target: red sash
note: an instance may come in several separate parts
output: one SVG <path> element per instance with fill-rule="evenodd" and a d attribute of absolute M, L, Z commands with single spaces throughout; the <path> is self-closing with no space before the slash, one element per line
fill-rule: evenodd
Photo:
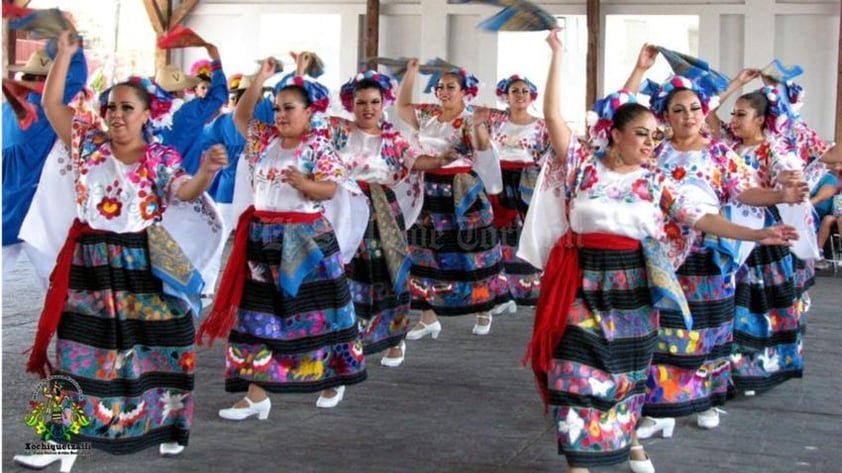
<path fill-rule="evenodd" d="M 250 206 L 239 217 L 232 249 L 220 282 L 211 312 L 202 323 L 197 331 L 196 340 L 198 345 L 202 346 L 205 333 L 209 336 L 208 342 L 210 346 L 216 338 L 227 337 L 235 322 L 243 291 L 247 272 L 247 248 L 250 222 L 253 216 L 267 223 L 313 223 L 322 215 L 318 213 L 281 212 L 259 211 L 255 210 L 254 206 Z"/>
<path fill-rule="evenodd" d="M 554 350 L 564 335 L 571 306 L 581 285 L 582 273 L 578 259 L 578 248 L 585 248 L 611 250 L 632 250 L 640 247 L 640 241 L 623 236 L 600 233 L 594 233 L 578 235 L 569 230 L 554 246 L 547 261 L 541 283 L 541 289 L 537 305 L 533 333 L 528 346 L 524 364 L 530 360 L 546 409 L 549 403 L 548 374 L 552 364 Z"/>

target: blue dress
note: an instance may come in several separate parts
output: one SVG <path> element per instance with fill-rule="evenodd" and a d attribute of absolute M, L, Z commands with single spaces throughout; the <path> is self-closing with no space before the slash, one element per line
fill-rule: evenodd
<path fill-rule="evenodd" d="M 44 164 L 57 138 L 56 134 L 46 117 L 41 105 L 41 95 L 32 91 L 27 97 L 27 101 L 35 107 L 37 118 L 26 130 L 22 130 L 9 103 L 4 101 L 2 112 L 2 175 L 2 245 L 7 246 L 21 242 L 18 237 L 20 229 L 34 197 Z M 68 104 L 82 89 L 87 79 L 87 67 L 84 55 L 80 49 L 72 58 L 69 68 L 64 92 L 63 103 Z"/>

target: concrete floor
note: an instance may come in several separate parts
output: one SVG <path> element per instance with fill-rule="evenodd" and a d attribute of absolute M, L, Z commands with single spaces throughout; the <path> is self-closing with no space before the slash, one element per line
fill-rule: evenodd
<path fill-rule="evenodd" d="M 177 458 L 161 458 L 155 448 L 127 456 L 113 456 L 97 451 L 78 459 L 72 471 L 97 473 L 172 472 L 442 472 L 467 473 L 566 472 L 564 458 L 557 455 L 554 429 L 549 416 L 545 416 L 529 370 L 519 364 L 532 329 L 532 309 L 520 308 L 516 314 L 496 317 L 489 337 L 472 336 L 470 317 L 447 318 L 439 340 L 409 341 L 406 362 L 399 368 L 381 368 L 378 355 L 370 360 L 368 381 L 348 389 L 344 400 L 337 409 L 323 410 L 314 407 L 316 394 L 273 396 L 273 407 L 269 420 L 233 422 L 217 418 L 217 409 L 230 406 L 239 396 L 223 392 L 223 343 L 198 351 L 194 421 L 189 447 Z M 805 340 L 806 366 L 804 379 L 790 381 L 766 394 L 730 401 L 719 428 L 707 432 L 696 427 L 693 418 L 680 419 L 673 438 L 644 441 L 658 473 L 738 472 L 743 473 L 842 472 L 842 280 L 823 275 L 811 291 L 814 303 Z M 19 261 L 13 276 L 3 284 L 2 354 L 2 471 L 25 471 L 11 462 L 14 454 L 23 453 L 24 443 L 37 438 L 23 422 L 36 377 L 25 373 L 23 351 L 31 344 L 43 296 L 27 261 Z M 592 470 L 605 473 L 629 471 L 625 465 Z M 58 471 L 57 463 L 44 471 Z"/>

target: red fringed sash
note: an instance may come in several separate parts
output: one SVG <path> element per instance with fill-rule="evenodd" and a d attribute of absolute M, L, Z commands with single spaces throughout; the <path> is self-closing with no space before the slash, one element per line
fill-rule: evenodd
<path fill-rule="evenodd" d="M 51 340 L 57 330 L 66 303 L 75 246 L 80 237 L 87 234 L 108 233 L 108 232 L 94 229 L 76 219 L 71 226 L 66 240 L 57 258 L 56 265 L 50 277 L 50 285 L 46 295 L 43 309 L 40 316 L 35 339 L 33 345 L 30 349 L 30 355 L 26 368 L 27 372 L 36 372 L 43 378 L 54 371 L 47 354 L 47 350 Z"/>
<path fill-rule="evenodd" d="M 256 217 L 265 222 L 272 223 L 313 223 L 320 217 L 321 213 L 274 212 L 256 211 L 254 206 L 249 206 L 239 217 L 232 249 L 220 282 L 211 312 L 202 323 L 197 331 L 196 340 L 198 345 L 202 346 L 204 335 L 209 335 L 208 345 L 212 345 L 216 338 L 227 337 L 236 321 L 246 278 L 247 264 L 247 252 L 249 229 L 252 218 Z"/>
<path fill-rule="evenodd" d="M 537 305 L 533 333 L 523 363 L 530 362 L 546 409 L 549 404 L 548 374 L 552 364 L 554 350 L 561 340 L 565 331 L 570 308 L 575 299 L 582 280 L 582 271 L 579 265 L 578 248 L 585 248 L 611 250 L 632 250 L 640 247 L 639 241 L 623 236 L 599 233 L 577 235 L 569 230 L 554 246 L 547 261 L 541 283 L 541 289 Z"/>

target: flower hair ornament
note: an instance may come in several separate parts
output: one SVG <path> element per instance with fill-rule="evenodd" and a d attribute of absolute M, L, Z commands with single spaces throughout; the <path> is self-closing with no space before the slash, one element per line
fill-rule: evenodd
<path fill-rule="evenodd" d="M 306 92 L 311 103 L 311 107 L 315 113 L 324 113 L 327 109 L 329 105 L 330 97 L 329 99 L 330 92 L 325 86 L 318 82 L 313 80 L 308 80 L 301 76 L 297 76 L 292 73 L 290 73 L 280 79 L 273 89 L 273 94 L 277 95 L 282 88 L 289 86 L 297 86 L 303 88 Z"/>
<path fill-rule="evenodd" d="M 775 87 L 771 86 L 766 86 L 758 90 L 768 101 L 768 106 L 766 114 L 765 124 L 768 131 L 774 134 L 780 134 L 786 131 L 789 127 L 791 123 L 790 111 L 787 106 L 789 98 L 782 95 L 780 91 Z"/>
<path fill-rule="evenodd" d="M 468 72 L 463 68 L 453 68 L 448 73 L 456 75 L 462 78 L 465 87 L 464 88 L 465 99 L 468 103 L 478 95 L 479 80 L 476 76 Z"/>
<path fill-rule="evenodd" d="M 238 73 L 231 75 L 228 79 L 228 88 L 229 92 L 233 92 L 238 89 L 244 76 L 242 73 Z"/>
<path fill-rule="evenodd" d="M 524 82 L 529 89 L 531 101 L 535 101 L 538 95 L 537 86 L 525 77 L 515 74 L 500 80 L 497 84 L 495 94 L 498 99 L 503 100 L 507 94 L 509 87 L 516 82 Z"/>
<path fill-rule="evenodd" d="M 704 115 L 707 116 L 712 108 L 718 107 L 718 96 L 713 95 L 710 91 L 703 87 L 696 81 L 680 75 L 674 75 L 662 84 L 657 84 L 647 79 L 640 92 L 650 96 L 650 107 L 652 111 L 659 120 L 663 121 L 667 106 L 667 100 L 673 91 L 688 90 L 693 92 L 699 97 Z"/>
<path fill-rule="evenodd" d="M 614 115 L 621 106 L 630 103 L 638 103 L 634 94 L 628 90 L 622 89 L 618 91 L 610 94 L 594 103 L 593 112 L 588 112 L 586 120 L 588 123 L 588 136 L 592 151 L 599 159 L 605 157 L 609 144 Z"/>
<path fill-rule="evenodd" d="M 193 63 L 190 69 L 190 75 L 195 77 L 200 76 L 210 77 L 212 74 L 211 61 L 207 59 L 200 59 Z"/>
<path fill-rule="evenodd" d="M 349 112 L 353 112 L 354 98 L 354 91 L 358 83 L 364 80 L 369 80 L 375 82 L 378 86 L 382 94 L 384 108 L 390 106 L 396 99 L 395 92 L 396 88 L 395 81 L 387 75 L 374 71 L 368 70 L 357 74 L 342 85 L 339 93 L 341 102 L 344 109 Z"/>

